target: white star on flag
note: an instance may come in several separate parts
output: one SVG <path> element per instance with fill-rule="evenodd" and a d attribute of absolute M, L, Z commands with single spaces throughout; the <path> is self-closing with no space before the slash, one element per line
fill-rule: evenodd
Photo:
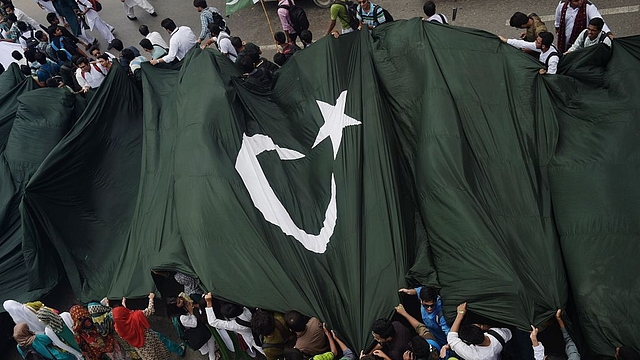
<path fill-rule="evenodd" d="M 324 122 L 319 131 L 312 148 L 316 146 L 321 142 L 328 137 L 330 137 L 333 149 L 334 159 L 335 161 L 341 142 L 344 128 L 348 126 L 360 125 L 362 123 L 354 119 L 345 114 L 344 111 L 346 103 L 347 92 L 346 90 L 341 93 L 336 101 L 336 105 L 332 105 L 319 100 L 316 100 L 323 117 Z"/>

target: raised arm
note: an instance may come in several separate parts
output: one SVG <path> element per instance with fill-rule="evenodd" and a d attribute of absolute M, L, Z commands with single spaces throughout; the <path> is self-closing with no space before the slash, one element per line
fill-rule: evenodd
<path fill-rule="evenodd" d="M 422 324 L 408 313 L 402 304 L 399 304 L 399 305 L 395 307 L 396 312 L 400 315 L 404 317 L 410 324 L 413 329 L 416 329 L 418 325 Z"/>
<path fill-rule="evenodd" d="M 325 323 L 323 323 L 322 326 L 324 333 L 328 340 L 329 341 L 330 349 L 334 356 L 335 358 L 338 354 L 338 351 L 335 340 L 330 332 L 327 328 Z"/>
<path fill-rule="evenodd" d="M 565 326 L 564 322 L 562 318 L 562 310 L 558 309 L 555 316 L 560 328 L 563 335 L 563 338 L 565 342 L 565 352 L 569 360 L 580 360 L 581 358 L 580 354 L 574 342 L 568 332 Z"/>
<path fill-rule="evenodd" d="M 142 310 L 145 316 L 148 317 L 155 313 L 154 302 L 155 295 L 154 293 L 150 293 L 148 297 L 149 301 L 148 306 L 146 309 Z"/>

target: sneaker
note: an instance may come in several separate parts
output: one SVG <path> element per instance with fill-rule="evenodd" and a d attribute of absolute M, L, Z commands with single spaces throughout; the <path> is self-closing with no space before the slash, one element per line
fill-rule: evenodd
<path fill-rule="evenodd" d="M 137 19 L 137 17 L 135 16 L 131 17 L 127 16 L 128 19 L 132 21 L 138 20 Z"/>
<path fill-rule="evenodd" d="M 153 17 L 157 17 L 159 15 L 154 11 L 154 12 L 149 14 Z"/>

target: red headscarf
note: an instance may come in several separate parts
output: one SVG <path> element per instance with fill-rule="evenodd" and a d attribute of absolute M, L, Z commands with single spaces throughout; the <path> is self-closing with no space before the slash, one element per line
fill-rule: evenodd
<path fill-rule="evenodd" d="M 144 344 L 144 334 L 146 329 L 151 328 L 146 317 L 142 311 L 138 310 L 130 310 L 124 307 L 115 307 L 112 311 L 114 322 L 116 332 L 134 348 L 142 348 Z"/>

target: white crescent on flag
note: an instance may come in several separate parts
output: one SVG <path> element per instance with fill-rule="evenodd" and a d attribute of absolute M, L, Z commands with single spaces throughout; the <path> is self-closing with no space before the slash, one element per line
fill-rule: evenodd
<path fill-rule="evenodd" d="M 254 205 L 263 215 L 267 221 L 279 227 L 286 234 L 295 238 L 308 250 L 317 253 L 324 253 L 334 232 L 337 219 L 337 194 L 335 174 L 331 175 L 331 197 L 324 216 L 323 226 L 318 234 L 310 234 L 296 225 L 291 216 L 272 188 L 256 156 L 266 151 L 275 151 L 281 160 L 294 160 L 303 158 L 306 156 L 294 150 L 278 147 L 269 136 L 261 134 L 250 136 L 243 134 L 242 146 L 237 157 L 235 167 L 247 189 Z M 336 101 L 336 106 L 321 101 L 317 101 L 320 110 L 325 121 L 319 130 L 312 149 L 329 136 L 333 149 L 333 156 L 335 160 L 342 141 L 342 132 L 345 127 L 362 124 L 344 113 L 347 92 L 345 89 Z"/>

